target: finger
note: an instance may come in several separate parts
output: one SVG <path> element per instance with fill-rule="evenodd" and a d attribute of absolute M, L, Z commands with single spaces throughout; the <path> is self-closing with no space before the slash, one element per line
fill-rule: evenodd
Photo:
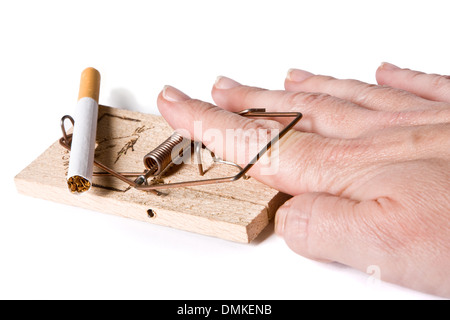
<path fill-rule="evenodd" d="M 358 155 L 362 151 L 350 141 L 324 138 L 318 135 L 291 130 L 265 154 L 268 157 L 259 159 L 249 173 L 258 180 L 281 191 L 294 195 L 304 192 L 322 190 L 332 193 L 339 193 L 348 188 L 350 182 L 367 174 L 366 170 L 372 170 L 369 166 L 359 165 L 364 161 L 362 156 Z M 281 126 L 277 121 L 260 121 L 242 117 L 202 101 L 194 100 L 172 87 L 166 87 L 158 97 L 158 107 L 161 113 L 171 126 L 176 129 L 185 129 L 184 135 L 202 142 L 219 156 L 227 160 L 243 165 L 248 164 L 242 162 L 240 156 L 244 154 L 246 162 L 253 157 L 268 140 L 273 131 L 280 130 Z M 359 164 L 352 160 L 359 158 Z M 263 134 L 269 130 L 269 134 Z"/>
<path fill-rule="evenodd" d="M 376 76 L 377 82 L 381 85 L 386 85 L 408 91 L 426 99 L 436 101 L 440 101 L 450 103 L 450 77 L 434 74 L 427 74 L 422 72 L 406 69 L 402 69 L 389 63 L 384 63 L 377 69 Z M 437 105 L 438 107 L 450 107 L 447 105 Z"/>
<path fill-rule="evenodd" d="M 352 79 L 342 80 L 327 76 L 317 75 L 311 75 L 311 73 L 297 69 L 290 69 L 284 84 L 287 91 L 298 91 L 319 92 L 328 94 L 372 110 L 392 111 L 423 110 L 429 108 L 435 108 L 435 103 L 417 96 L 406 91 L 390 87 L 386 87 L 370 84 Z"/>
<path fill-rule="evenodd" d="M 301 92 L 273 91 L 252 87 L 244 86 L 226 77 L 219 77 L 212 90 L 213 99 L 220 107 L 234 112 L 249 108 L 264 108 L 269 111 L 297 111 L 303 114 L 302 120 L 296 125 L 295 129 L 319 134 L 325 137 L 349 139 L 366 136 L 372 132 L 391 127 L 402 126 L 414 126 L 428 124 L 441 123 L 450 116 L 437 113 L 446 110 L 423 110 L 399 112 L 377 111 L 362 108 L 351 102 L 324 94 Z M 288 119 L 273 118 L 285 125 L 291 120 Z"/>
<path fill-rule="evenodd" d="M 361 108 L 353 103 L 323 94 L 300 92 L 272 91 L 253 87 L 244 86 L 226 77 L 219 77 L 214 86 L 212 92 L 213 99 L 219 107 L 233 112 L 237 112 L 249 108 L 264 108 L 268 111 L 292 111 L 301 112 L 303 116 L 302 120 L 296 125 L 295 129 L 303 131 L 316 133 L 325 137 L 340 138 L 353 138 L 364 134 L 369 130 L 389 125 L 389 121 L 384 115 L 371 110 Z M 291 120 L 285 119 L 273 118 L 285 125 Z"/>
<path fill-rule="evenodd" d="M 395 230 L 399 229 L 387 220 L 387 212 L 397 208 L 388 199 L 379 199 L 360 202 L 323 193 L 306 193 L 292 198 L 278 210 L 275 220 L 276 233 L 283 237 L 289 247 L 298 254 L 312 259 L 334 261 L 356 268 L 364 272 L 371 266 L 376 266 L 383 271 L 381 280 L 398 282 L 402 278 L 403 272 L 407 271 L 407 266 L 401 265 L 396 254 L 395 246 L 400 246 Z"/>

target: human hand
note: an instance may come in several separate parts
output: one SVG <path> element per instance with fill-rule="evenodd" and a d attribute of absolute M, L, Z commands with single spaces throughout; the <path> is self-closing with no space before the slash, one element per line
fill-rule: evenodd
<path fill-rule="evenodd" d="M 217 106 L 191 98 L 174 88 L 167 85 L 158 97 L 158 106 L 161 113 L 173 128 L 187 130 L 191 139 L 199 140 L 225 160 L 236 161 L 236 154 L 244 154 L 247 160 L 251 158 L 250 147 L 264 145 L 271 133 L 281 128 L 292 119 L 253 120 L 231 113 L 249 108 L 264 108 L 268 111 L 295 111 L 303 113 L 303 119 L 279 143 L 279 158 L 269 160 L 278 161 L 277 174 L 263 174 L 259 161 L 249 173 L 252 177 L 274 188 L 293 195 L 278 211 L 276 217 L 276 231 L 295 252 L 313 259 L 338 262 L 366 271 L 369 266 L 378 266 L 381 273 L 381 279 L 429 293 L 450 297 L 450 78 L 442 76 L 431 75 L 383 64 L 377 71 L 378 86 L 352 80 L 340 80 L 299 70 L 290 70 L 285 82 L 286 91 L 271 91 L 242 85 L 226 77 L 219 77 L 211 93 Z M 236 145 L 208 134 L 214 129 L 226 137 L 226 129 L 240 129 Z M 202 120 L 201 131 L 193 122 Z M 274 152 L 266 157 L 276 157 Z"/>

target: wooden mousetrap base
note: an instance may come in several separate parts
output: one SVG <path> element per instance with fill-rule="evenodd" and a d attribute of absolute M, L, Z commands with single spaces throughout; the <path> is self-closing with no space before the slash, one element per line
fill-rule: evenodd
<path fill-rule="evenodd" d="M 234 241 L 247 243 L 253 240 L 266 227 L 280 205 L 290 197 L 253 179 L 243 180 L 227 183 L 162 190 L 166 195 L 159 196 L 132 188 L 118 179 L 111 177 L 94 177 L 92 190 L 80 195 L 71 194 L 67 188 L 66 178 L 70 153 L 60 145 L 57 141 L 14 178 L 19 193 L 35 197 L 153 223 Z M 100 106 L 97 133 L 96 160 L 118 171 L 133 172 L 144 172 L 143 157 L 167 138 L 173 131 L 162 117 Z M 197 169 L 197 165 L 192 162 L 171 168 L 163 178 L 165 182 L 173 182 L 200 179 Z M 232 166 L 212 162 L 211 156 L 204 149 L 203 154 L 208 170 L 203 178 L 222 177 L 236 174 L 239 170 Z"/>

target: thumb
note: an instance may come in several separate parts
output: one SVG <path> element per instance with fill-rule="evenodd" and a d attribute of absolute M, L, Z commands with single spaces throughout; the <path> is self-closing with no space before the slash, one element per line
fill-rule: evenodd
<path fill-rule="evenodd" d="M 357 201 L 324 193 L 305 193 L 292 198 L 279 208 L 276 215 L 275 224 L 276 233 L 284 238 L 287 244 L 292 250 L 301 255 L 316 260 L 336 261 L 365 271 L 368 265 L 383 263 L 379 259 L 384 260 L 384 256 L 379 254 L 378 245 L 372 240 L 377 230 L 377 219 L 379 208 L 374 201 Z"/>

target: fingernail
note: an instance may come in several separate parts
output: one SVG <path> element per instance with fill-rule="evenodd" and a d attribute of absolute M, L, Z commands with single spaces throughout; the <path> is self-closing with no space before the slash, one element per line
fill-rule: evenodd
<path fill-rule="evenodd" d="M 286 78 L 290 81 L 297 82 L 301 82 L 313 76 L 314 76 L 314 74 L 304 70 L 296 69 L 289 69 L 288 73 Z"/>
<path fill-rule="evenodd" d="M 280 236 L 282 237 L 284 234 L 285 224 L 287 215 L 290 209 L 291 203 L 292 202 L 288 201 L 282 206 L 277 210 L 275 218 L 275 233 Z"/>
<path fill-rule="evenodd" d="M 163 98 L 169 101 L 176 102 L 180 102 L 185 101 L 190 99 L 191 98 L 181 91 L 171 86 L 167 85 L 163 88 L 162 94 Z"/>
<path fill-rule="evenodd" d="M 389 71 L 390 71 L 396 70 L 401 69 L 395 65 L 392 64 L 387 62 L 382 62 L 379 68 L 382 69 Z"/>
<path fill-rule="evenodd" d="M 241 85 L 241 84 L 229 78 L 222 76 L 218 76 L 216 79 L 214 86 L 219 89 L 230 89 Z"/>

